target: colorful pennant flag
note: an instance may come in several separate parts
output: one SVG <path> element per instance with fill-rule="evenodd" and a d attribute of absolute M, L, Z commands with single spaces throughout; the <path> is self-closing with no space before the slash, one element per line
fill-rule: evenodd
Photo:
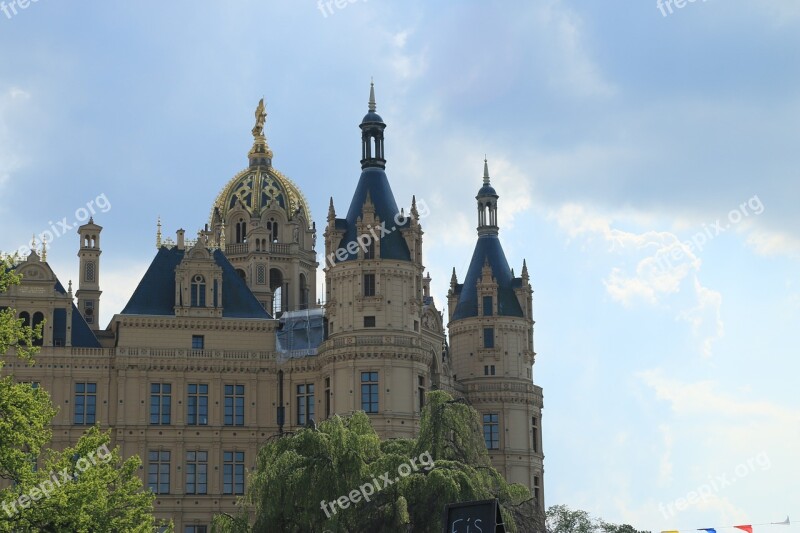
<path fill-rule="evenodd" d="M 715 528 L 699 528 L 698 531 L 702 530 L 707 532 L 708 533 L 717 533 Z"/>
<path fill-rule="evenodd" d="M 753 533 L 753 526 L 751 525 L 736 525 L 738 526 L 734 526 L 734 528 L 740 529 L 749 533 Z"/>
<path fill-rule="evenodd" d="M 763 523 L 747 525 L 727 526 L 725 527 L 730 528 L 734 528 L 739 529 L 748 533 L 753 533 L 754 526 L 771 525 L 790 525 L 790 520 L 788 515 L 786 520 L 781 522 Z M 717 533 L 716 528 L 698 528 L 697 531 L 704 531 L 707 533 Z M 661 533 L 681 533 L 681 531 L 693 531 L 691 530 L 662 530 Z"/>

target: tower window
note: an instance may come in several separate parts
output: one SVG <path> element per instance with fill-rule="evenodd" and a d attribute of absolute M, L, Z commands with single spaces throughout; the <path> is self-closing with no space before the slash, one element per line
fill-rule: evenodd
<path fill-rule="evenodd" d="M 331 381 L 330 377 L 325 377 L 325 415 L 326 419 L 330 418 L 331 408 Z"/>
<path fill-rule="evenodd" d="M 419 408 L 420 412 L 423 410 L 425 402 L 425 380 L 424 376 L 419 375 L 418 378 L 418 394 Z"/>
<path fill-rule="evenodd" d="M 378 372 L 361 372 L 361 396 L 362 410 L 368 413 L 377 413 L 379 409 L 379 383 Z"/>
<path fill-rule="evenodd" d="M 200 275 L 196 275 L 192 280 L 191 287 L 191 307 L 206 307 L 206 286 L 204 277 Z"/>
<path fill-rule="evenodd" d="M 364 327 L 368 327 L 373 328 L 371 327 L 376 327 L 376 317 L 374 316 L 365 316 L 364 319 L 363 324 L 364 322 Z"/>
<path fill-rule="evenodd" d="M 499 450 L 499 415 L 495 413 L 483 414 L 483 428 L 486 447 L 490 450 Z"/>
<path fill-rule="evenodd" d="M 195 350 L 203 350 L 204 348 L 204 336 L 202 335 L 192 335 L 192 349 Z"/>
<path fill-rule="evenodd" d="M 90 282 L 95 282 L 95 272 L 96 268 L 94 262 L 87 262 L 85 269 L 85 281 Z"/>
<path fill-rule="evenodd" d="M 34 312 L 32 320 L 32 328 L 35 330 L 42 325 L 44 321 L 44 317 L 43 313 L 39 312 Z M 43 346 L 43 337 L 44 335 L 42 331 L 38 339 L 34 339 L 33 344 L 36 346 Z"/>
<path fill-rule="evenodd" d="M 370 297 L 371 296 L 375 296 L 375 285 L 376 287 L 375 278 L 375 274 L 364 274 L 363 281 L 363 286 L 364 296 Z"/>
<path fill-rule="evenodd" d="M 368 245 L 364 248 L 364 259 L 374 259 L 375 257 L 375 243 L 370 238 L 370 241 Z"/>
<path fill-rule="evenodd" d="M 84 318 L 88 325 L 94 323 L 94 301 L 89 300 L 84 302 Z"/>
<path fill-rule="evenodd" d="M 535 453 L 538 453 L 539 449 L 539 435 L 538 437 L 539 430 L 536 417 L 532 417 L 532 448 Z"/>
<path fill-rule="evenodd" d="M 495 347 L 494 340 L 494 328 L 484 328 L 483 330 L 484 344 L 484 348 L 490 349 Z"/>
<path fill-rule="evenodd" d="M 236 243 L 242 243 L 246 242 L 247 224 L 241 217 L 236 224 Z"/>
<path fill-rule="evenodd" d="M 483 316 L 493 316 L 493 300 L 492 296 L 483 296 Z"/>
<path fill-rule="evenodd" d="M 259 264 L 256 268 L 256 283 L 260 285 L 266 285 L 266 266 Z"/>

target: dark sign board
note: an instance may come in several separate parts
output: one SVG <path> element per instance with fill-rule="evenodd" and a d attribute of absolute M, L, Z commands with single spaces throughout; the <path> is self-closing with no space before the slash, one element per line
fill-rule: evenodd
<path fill-rule="evenodd" d="M 506 533 L 497 500 L 488 500 L 447 504 L 444 511 L 444 533 Z"/>

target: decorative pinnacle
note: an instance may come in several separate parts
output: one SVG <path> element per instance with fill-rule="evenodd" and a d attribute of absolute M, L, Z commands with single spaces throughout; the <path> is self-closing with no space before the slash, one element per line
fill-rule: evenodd
<path fill-rule="evenodd" d="M 485 186 L 491 185 L 490 184 L 490 179 L 488 167 L 488 161 L 485 155 L 484 164 L 484 169 L 483 182 Z"/>
<path fill-rule="evenodd" d="M 37 243 L 35 234 L 32 235 L 31 245 L 31 249 L 35 251 L 36 251 Z"/>
<path fill-rule="evenodd" d="M 47 260 L 47 243 L 46 236 L 42 236 L 42 247 L 41 260 L 44 262 L 48 261 Z"/>
<path fill-rule="evenodd" d="M 68 293 L 71 297 L 73 291 L 72 286 L 72 280 L 70 279 L 68 283 Z"/>
<path fill-rule="evenodd" d="M 368 109 L 371 113 L 376 111 L 376 105 L 374 87 L 374 83 L 371 78 L 369 105 Z"/>
<path fill-rule="evenodd" d="M 162 227 L 160 217 L 160 215 L 157 220 L 157 225 L 156 244 L 156 248 L 160 250 L 162 243 Z"/>
<path fill-rule="evenodd" d="M 457 277 L 455 267 L 453 267 L 451 278 L 451 285 L 456 285 L 457 283 Z"/>

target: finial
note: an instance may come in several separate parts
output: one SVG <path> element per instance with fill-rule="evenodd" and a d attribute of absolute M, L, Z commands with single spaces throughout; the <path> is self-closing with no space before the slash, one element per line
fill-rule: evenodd
<path fill-rule="evenodd" d="M 68 282 L 68 294 L 71 298 L 73 290 L 72 287 L 72 282 L 71 278 Z"/>
<path fill-rule="evenodd" d="M 93 218 L 91 215 L 90 218 L 88 222 L 88 224 L 94 224 Z"/>
<path fill-rule="evenodd" d="M 35 234 L 32 235 L 31 245 L 31 249 L 34 251 L 36 251 L 37 243 Z"/>
<path fill-rule="evenodd" d="M 488 167 L 488 161 L 485 155 L 484 164 L 484 170 L 483 181 L 484 185 L 490 185 L 490 179 Z"/>
<path fill-rule="evenodd" d="M 264 102 L 264 98 L 262 97 L 259 102 L 257 108 L 255 112 L 255 117 L 256 121 L 255 125 L 252 130 L 253 136 L 257 138 L 263 136 L 263 130 L 265 122 L 267 115 L 265 108 Z"/>
<path fill-rule="evenodd" d="M 370 108 L 368 108 L 370 112 L 375 112 L 376 110 L 376 105 L 374 87 L 374 83 L 371 78 L 370 92 L 369 107 Z"/>
<path fill-rule="evenodd" d="M 158 216 L 157 223 L 156 245 L 156 249 L 160 249 L 162 245 L 162 227 L 161 223 L 160 216 Z"/>
<path fill-rule="evenodd" d="M 41 260 L 44 262 L 48 261 L 47 260 L 47 243 L 46 236 L 42 236 L 42 247 Z"/>
<path fill-rule="evenodd" d="M 457 277 L 455 268 L 454 266 L 452 270 L 451 281 L 451 285 L 453 285 L 457 284 Z"/>
<path fill-rule="evenodd" d="M 219 240 L 219 244 L 220 248 L 224 253 L 226 245 L 225 224 L 224 220 L 223 219 L 221 226 Z"/>

